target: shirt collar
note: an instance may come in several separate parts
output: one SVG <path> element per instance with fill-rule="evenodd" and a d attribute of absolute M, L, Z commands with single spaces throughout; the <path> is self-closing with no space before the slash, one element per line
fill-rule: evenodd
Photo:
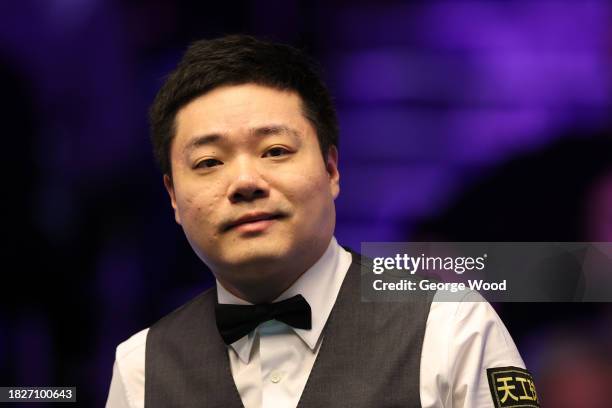
<path fill-rule="evenodd" d="M 312 328 L 309 330 L 292 328 L 295 333 L 307 344 L 311 351 L 315 350 L 323 329 L 335 302 L 346 273 L 352 261 L 351 254 L 343 249 L 337 242 L 333 236 L 324 254 L 285 291 L 273 302 L 277 302 L 300 294 L 306 299 L 312 309 Z M 255 336 L 253 331 L 230 345 L 244 363 L 248 363 Z M 252 304 L 229 293 L 217 280 L 217 295 L 219 304 L 241 304 L 246 305 Z"/>

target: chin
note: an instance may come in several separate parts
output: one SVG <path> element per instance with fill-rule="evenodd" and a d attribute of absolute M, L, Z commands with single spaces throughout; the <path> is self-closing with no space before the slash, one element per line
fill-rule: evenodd
<path fill-rule="evenodd" d="M 291 252 L 287 246 L 279 245 L 279 242 L 274 242 L 268 241 L 266 242 L 253 242 L 246 245 L 240 245 L 240 247 L 235 247 L 228 251 L 226 258 L 226 261 L 236 266 L 247 265 L 256 265 L 265 267 L 267 263 L 271 263 L 290 259 Z"/>

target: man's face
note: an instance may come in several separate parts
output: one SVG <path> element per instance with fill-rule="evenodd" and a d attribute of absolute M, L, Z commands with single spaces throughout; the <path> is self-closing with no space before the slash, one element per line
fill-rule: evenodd
<path fill-rule="evenodd" d="M 334 200 L 339 192 L 336 148 L 329 149 L 327 166 L 323 159 L 315 131 L 302 112 L 301 100 L 298 94 L 252 84 L 219 87 L 197 98 L 178 111 L 176 118 L 176 135 L 171 147 L 172 180 L 166 176 L 164 181 L 171 198 L 176 220 L 182 227 L 193 249 L 223 283 L 253 283 L 272 278 L 266 274 L 280 264 L 290 269 L 310 266 L 299 264 L 315 262 L 329 244 L 335 224 Z"/>

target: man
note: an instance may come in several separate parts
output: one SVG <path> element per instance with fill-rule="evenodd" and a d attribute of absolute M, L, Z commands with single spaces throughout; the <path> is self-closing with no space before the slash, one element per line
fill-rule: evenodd
<path fill-rule="evenodd" d="M 107 407 L 297 407 L 383 407 L 387 406 L 462 407 L 487 407 L 511 402 L 521 394 L 532 399 L 521 406 L 537 406 L 532 394 L 519 393 L 515 383 L 507 380 L 492 384 L 504 401 L 490 391 L 488 369 L 513 366 L 516 373 L 525 368 L 512 340 L 492 308 L 485 302 L 433 302 L 430 295 L 417 297 L 410 303 L 361 303 L 359 289 L 360 256 L 340 247 L 333 236 L 335 221 L 334 201 L 339 192 L 337 120 L 329 94 L 310 61 L 302 54 L 289 46 L 267 43 L 244 35 L 194 42 L 158 94 L 151 111 L 153 142 L 177 223 L 181 225 L 193 249 L 215 274 L 216 286 L 118 346 Z"/>

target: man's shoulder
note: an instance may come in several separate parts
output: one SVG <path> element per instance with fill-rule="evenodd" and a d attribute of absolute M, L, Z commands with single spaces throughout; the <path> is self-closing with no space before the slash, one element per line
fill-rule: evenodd
<path fill-rule="evenodd" d="M 170 325 L 171 327 L 180 326 L 180 322 L 186 321 L 186 316 L 191 314 L 194 310 L 199 311 L 202 305 L 214 305 L 216 298 L 216 292 L 214 287 L 206 290 L 176 309 L 160 319 L 148 328 L 143 329 L 119 344 L 116 349 L 115 360 L 116 360 L 115 367 L 117 378 L 112 380 L 121 383 L 130 401 L 143 401 L 144 395 L 145 364 L 147 340 L 152 330 L 159 326 Z"/>

